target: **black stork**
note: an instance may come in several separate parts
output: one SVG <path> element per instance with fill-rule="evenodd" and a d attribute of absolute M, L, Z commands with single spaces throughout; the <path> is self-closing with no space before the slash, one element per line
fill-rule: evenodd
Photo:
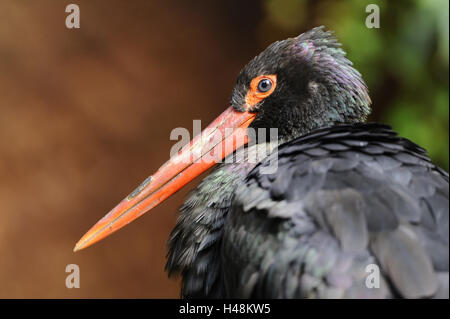
<path fill-rule="evenodd" d="M 424 150 L 412 142 L 399 136 L 387 125 L 364 123 L 370 112 L 371 103 L 366 85 L 331 32 L 319 27 L 293 38 L 273 43 L 247 64 L 239 74 L 231 98 L 231 106 L 213 122 L 182 151 L 173 157 L 87 232 L 76 245 L 75 251 L 89 246 L 129 223 L 160 203 L 215 163 L 202 159 L 222 146 L 219 157 L 232 160 L 221 163 L 200 183 L 181 208 L 177 223 L 170 236 L 167 269 L 170 274 L 182 274 L 182 297 L 344 298 L 449 298 L 449 174 L 430 162 Z M 252 147 L 274 144 L 267 139 L 259 139 L 242 154 L 251 137 L 239 138 L 248 128 L 278 129 L 278 148 L 256 163 L 248 160 Z M 372 270 L 374 275 L 379 274 L 377 287 L 366 282 Z M 211 138 L 211 132 L 222 132 L 224 137 L 218 142 Z M 185 155 L 194 150 L 199 151 L 198 156 Z M 277 162 L 275 171 L 266 170 Z"/>

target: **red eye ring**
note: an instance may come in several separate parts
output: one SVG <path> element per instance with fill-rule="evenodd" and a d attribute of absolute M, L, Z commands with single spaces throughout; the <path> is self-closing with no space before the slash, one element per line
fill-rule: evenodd
<path fill-rule="evenodd" d="M 247 93 L 245 100 L 246 104 L 246 108 L 249 109 L 253 107 L 264 99 L 271 95 L 274 91 L 276 87 L 277 81 L 277 77 L 274 73 L 274 75 L 263 75 L 256 77 L 251 81 L 249 90 Z M 268 89 L 264 91 L 260 89 L 260 85 L 263 81 L 267 84 L 271 83 Z M 268 82 L 264 80 L 270 81 Z"/>

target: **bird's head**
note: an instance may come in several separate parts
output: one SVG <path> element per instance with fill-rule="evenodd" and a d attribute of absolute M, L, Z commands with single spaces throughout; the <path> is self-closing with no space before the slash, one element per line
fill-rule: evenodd
<path fill-rule="evenodd" d="M 201 173 L 215 164 L 211 159 L 211 152 L 222 159 L 248 142 L 247 131 L 249 127 L 266 129 L 271 128 L 278 128 L 278 139 L 283 142 L 309 132 L 313 129 L 338 123 L 348 123 L 364 121 L 370 110 L 370 99 L 365 85 L 359 72 L 355 70 L 331 32 L 325 32 L 320 26 L 297 37 L 274 43 L 248 63 L 240 73 L 233 91 L 230 106 L 185 148 L 167 162 L 153 175 L 148 178 L 86 233 L 76 245 L 75 250 L 83 249 L 106 237 L 158 205 Z"/>
<path fill-rule="evenodd" d="M 367 88 L 359 72 L 352 66 L 352 62 L 348 60 L 340 44 L 330 31 L 324 31 L 322 27 L 317 27 L 296 37 L 273 43 L 246 65 L 239 74 L 231 98 L 231 105 L 238 111 L 257 112 L 256 118 L 249 126 L 256 128 L 277 128 L 281 139 L 288 140 L 293 137 L 302 135 L 314 129 L 339 123 L 363 122 L 370 113 L 370 100 Z"/>

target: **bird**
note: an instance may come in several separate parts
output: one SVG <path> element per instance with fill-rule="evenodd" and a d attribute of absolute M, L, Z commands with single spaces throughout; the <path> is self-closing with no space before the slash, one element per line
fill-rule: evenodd
<path fill-rule="evenodd" d="M 75 251 L 81 250 L 106 237 L 156 206 L 210 167 L 216 166 L 190 194 L 180 209 L 177 222 L 169 237 L 166 269 L 171 277 L 181 275 L 181 298 L 449 298 L 449 174 L 432 162 L 424 149 L 398 134 L 387 124 L 366 122 L 371 110 L 371 101 L 366 84 L 345 53 L 333 32 L 321 25 L 294 37 L 274 42 L 247 64 L 239 73 L 231 95 L 230 106 L 199 135 L 148 178 L 86 233 L 75 246 Z M 203 158 L 215 150 L 222 162 L 217 164 Z M 269 152 L 253 161 L 255 150 L 262 147 Z M 211 137 L 218 132 L 223 137 L 218 141 Z M 276 137 L 269 135 L 270 129 L 276 129 Z"/>

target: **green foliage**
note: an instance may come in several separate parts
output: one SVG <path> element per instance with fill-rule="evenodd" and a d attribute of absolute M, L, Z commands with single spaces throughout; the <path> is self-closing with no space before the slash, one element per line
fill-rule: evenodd
<path fill-rule="evenodd" d="M 449 65 L 449 2 L 445 0 L 378 1 L 374 0 L 344 0 L 340 1 L 322 0 L 318 1 L 296 0 L 265 0 L 265 18 L 260 30 L 264 32 L 271 31 L 269 36 L 279 38 L 298 34 L 314 26 L 323 25 L 334 31 L 356 67 L 362 74 L 369 87 L 373 101 L 373 113 L 370 120 L 388 123 L 403 136 L 426 148 L 433 161 L 448 171 L 449 167 L 449 85 L 448 79 Z M 373 3 L 380 7 L 380 29 L 370 29 L 365 26 L 366 15 L 366 6 Z"/>

